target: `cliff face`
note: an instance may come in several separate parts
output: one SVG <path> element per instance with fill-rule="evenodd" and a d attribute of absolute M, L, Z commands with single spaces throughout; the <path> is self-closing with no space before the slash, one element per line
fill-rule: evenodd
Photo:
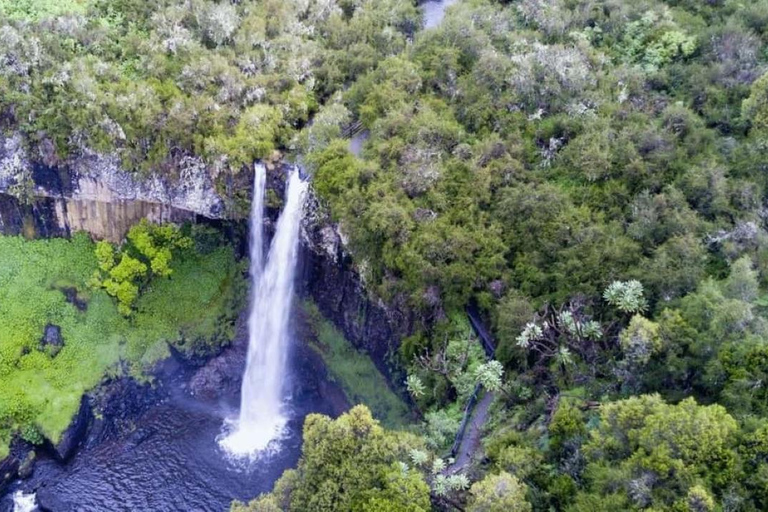
<path fill-rule="evenodd" d="M 0 138 L 0 233 L 40 237 L 67 236 L 76 231 L 87 231 L 96 238 L 119 242 L 131 226 L 144 217 L 154 222 L 215 221 L 231 217 L 230 200 L 221 196 L 214 185 L 218 173 L 196 158 L 184 159 L 178 169 L 162 174 L 138 175 L 122 170 L 118 157 L 91 153 L 72 156 L 65 162 L 52 162 L 43 155 L 29 155 L 18 136 Z M 355 346 L 368 352 L 385 375 L 392 376 L 387 361 L 398 345 L 401 338 L 411 333 L 414 320 L 405 307 L 394 307 L 369 297 L 338 230 L 312 196 L 308 201 L 306 218 L 302 226 L 300 294 L 312 299 L 320 309 Z M 290 163 L 268 164 L 268 235 L 279 213 Z M 250 199 L 252 182 L 247 172 L 227 179 L 228 188 Z M 237 247 L 245 247 L 246 240 L 233 240 Z"/>
<path fill-rule="evenodd" d="M 413 333 L 416 316 L 404 305 L 388 304 L 372 296 L 368 293 L 347 249 L 337 225 L 333 224 L 313 198 L 309 198 L 307 216 L 302 233 L 302 265 L 299 292 L 311 298 L 316 303 L 322 314 L 336 326 L 355 347 L 368 353 L 378 368 L 392 382 L 405 380 L 393 374 L 394 366 L 390 363 L 400 343 L 401 339 Z"/>
<path fill-rule="evenodd" d="M 144 217 L 156 222 L 179 222 L 192 219 L 198 215 L 210 219 L 222 219 L 226 214 L 224 202 L 216 192 L 214 184 L 215 172 L 204 165 L 200 158 L 185 157 L 170 178 L 156 174 L 141 176 L 122 170 L 117 156 L 89 153 L 72 156 L 69 160 L 54 166 L 45 164 L 42 159 L 28 154 L 19 136 L 0 138 L 0 232 L 7 234 L 24 234 L 28 236 L 65 236 L 74 231 L 85 230 L 98 238 L 119 241 L 130 226 Z"/>

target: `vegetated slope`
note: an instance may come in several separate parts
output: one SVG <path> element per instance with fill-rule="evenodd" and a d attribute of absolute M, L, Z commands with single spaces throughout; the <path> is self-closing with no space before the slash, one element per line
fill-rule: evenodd
<path fill-rule="evenodd" d="M 5 455 L 11 435 L 17 432 L 32 443 L 40 443 L 43 435 L 56 442 L 78 408 L 82 394 L 97 385 L 105 376 L 122 373 L 124 367 L 138 377 L 160 359 L 168 355 L 168 343 L 184 351 L 204 351 L 206 344 L 227 342 L 231 328 L 239 267 L 230 248 L 225 246 L 201 253 L 189 250 L 174 262 L 172 277 L 152 281 L 138 300 L 135 312 L 129 319 L 120 314 L 114 301 L 103 291 L 87 286 L 97 266 L 93 241 L 79 233 L 70 240 L 59 239 L 28 241 L 18 237 L 0 237 L 0 359 L 0 455 Z M 64 345 L 57 351 L 41 342 L 47 324 L 60 326 Z"/>
<path fill-rule="evenodd" d="M 480 471 L 509 473 L 527 485 L 527 500 L 535 510 L 612 510 L 626 508 L 665 510 L 764 509 L 761 474 L 768 469 L 756 444 L 766 428 L 764 292 L 767 280 L 768 233 L 765 228 L 766 58 L 767 3 L 660 1 L 458 1 L 438 28 L 417 34 L 412 45 L 356 80 L 338 103 L 323 106 L 315 119 L 344 105 L 371 133 L 359 158 L 349 153 L 346 141 L 328 139 L 311 147 L 307 158 L 317 191 L 341 225 L 368 284 L 382 297 L 408 303 L 422 312 L 423 332 L 403 342 L 400 356 L 410 370 L 409 387 L 425 414 L 425 432 L 432 445 L 443 450 L 458 426 L 468 377 L 497 388 L 494 369 L 470 358 L 458 314 L 474 298 L 494 324 L 504 382 L 487 429 L 490 464 Z M 490 485 L 477 487 L 468 502 L 477 504 Z"/>
<path fill-rule="evenodd" d="M 352 405 L 363 404 L 369 408 L 374 416 L 387 428 L 403 428 L 409 423 L 408 405 L 391 388 L 385 377 L 378 369 L 368 354 L 357 350 L 329 321 L 324 318 L 313 302 L 306 302 L 301 306 L 307 317 L 315 339 L 309 345 L 320 354 L 328 370 L 330 378 L 341 386 Z"/>

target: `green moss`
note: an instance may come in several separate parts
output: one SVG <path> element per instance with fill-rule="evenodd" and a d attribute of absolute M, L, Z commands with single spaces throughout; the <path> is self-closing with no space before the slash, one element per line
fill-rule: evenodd
<path fill-rule="evenodd" d="M 385 377 L 381 374 L 368 355 L 355 349 L 331 323 L 323 317 L 314 303 L 306 302 L 303 306 L 310 319 L 311 325 L 316 336 L 316 341 L 312 346 L 322 356 L 332 379 L 341 385 L 352 405 L 364 404 L 370 408 L 376 418 L 389 428 L 402 427 L 408 423 L 408 407 L 389 387 Z"/>
<path fill-rule="evenodd" d="M 0 456 L 4 452 L 13 432 L 36 430 L 56 443 L 78 408 L 82 395 L 97 385 L 105 375 L 118 373 L 124 361 L 132 374 L 138 375 L 168 354 L 168 344 L 189 352 L 203 352 L 212 342 L 221 343 L 230 340 L 237 296 L 240 289 L 237 277 L 241 269 L 229 247 L 221 247 L 203 256 L 187 250 L 175 263 L 172 277 L 153 280 L 139 299 L 135 316 L 129 320 L 119 314 L 114 301 L 102 290 L 92 291 L 85 312 L 67 302 L 61 283 L 77 289 L 79 298 L 86 297 L 87 283 L 97 266 L 93 242 L 85 235 L 76 235 L 70 240 L 58 239 L 27 241 L 20 237 L 0 237 Z M 47 323 L 59 325 L 66 346 L 53 358 L 38 346 Z"/>

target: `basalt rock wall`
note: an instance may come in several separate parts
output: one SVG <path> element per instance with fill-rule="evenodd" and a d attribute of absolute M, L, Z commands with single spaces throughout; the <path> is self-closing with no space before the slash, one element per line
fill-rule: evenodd
<path fill-rule="evenodd" d="M 392 383 L 403 382 L 402 376 L 397 375 L 396 353 L 402 339 L 413 333 L 418 318 L 405 304 L 390 304 L 374 297 L 366 290 L 364 282 L 347 249 L 338 226 L 329 220 L 314 198 L 310 196 L 307 215 L 302 233 L 301 267 L 299 293 L 312 299 L 317 305 L 323 315 L 331 321 L 355 347 L 368 353 L 378 368 Z"/>
<path fill-rule="evenodd" d="M 118 156 L 87 153 L 73 155 L 66 161 L 48 165 L 28 153 L 20 136 L 0 137 L 0 234 L 23 234 L 29 237 L 66 236 L 75 231 L 87 231 L 97 238 L 118 241 L 122 239 L 128 228 L 143 218 L 156 222 L 180 222 L 192 220 L 199 216 L 208 219 L 224 219 L 227 215 L 225 200 L 216 192 L 215 181 L 221 172 L 205 165 L 200 158 L 190 157 L 180 159 L 178 167 L 164 174 L 152 173 L 143 175 L 122 170 Z"/>

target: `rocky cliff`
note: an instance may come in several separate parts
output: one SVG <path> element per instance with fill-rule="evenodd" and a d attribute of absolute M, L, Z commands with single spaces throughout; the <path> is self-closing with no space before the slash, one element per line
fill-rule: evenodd
<path fill-rule="evenodd" d="M 117 155 L 103 155 L 91 152 L 72 155 L 66 162 L 50 162 L 42 155 L 30 155 L 19 135 L 0 137 L 0 232 L 7 234 L 24 234 L 28 236 L 65 236 L 72 232 L 81 230 L 88 231 L 96 237 L 116 241 L 120 240 L 131 225 L 144 217 L 156 222 L 177 222 L 194 219 L 197 215 L 212 219 L 220 219 L 226 216 L 225 202 L 215 190 L 216 170 L 206 166 L 200 158 L 190 157 L 181 159 L 179 167 L 168 174 L 139 175 L 123 170 Z"/>
<path fill-rule="evenodd" d="M 317 305 L 323 315 L 333 323 L 355 347 L 368 353 L 381 372 L 389 378 L 391 382 L 404 380 L 395 375 L 395 366 L 391 363 L 401 339 L 413 333 L 416 317 L 408 308 L 401 304 L 387 304 L 368 293 L 348 251 L 338 227 L 330 221 L 314 199 L 309 198 L 308 213 L 302 232 L 301 280 L 298 292 L 311 298 Z"/>

